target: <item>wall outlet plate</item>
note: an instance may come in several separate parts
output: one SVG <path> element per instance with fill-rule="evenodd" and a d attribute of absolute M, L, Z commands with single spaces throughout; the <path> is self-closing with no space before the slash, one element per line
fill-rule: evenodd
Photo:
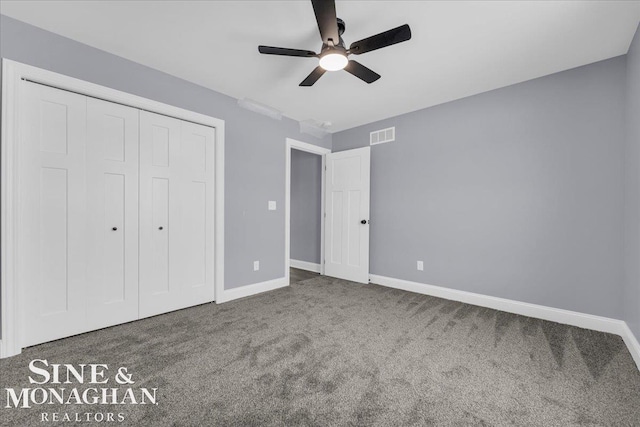
<path fill-rule="evenodd" d="M 254 261 L 253 266 L 254 271 L 258 271 L 259 269 L 259 261 Z"/>
<path fill-rule="evenodd" d="M 276 209 L 276 201 L 269 201 L 268 204 L 268 209 L 271 210 L 275 211 Z"/>
<path fill-rule="evenodd" d="M 424 266 L 423 261 L 417 261 L 417 269 L 418 271 L 422 271 L 424 270 Z"/>

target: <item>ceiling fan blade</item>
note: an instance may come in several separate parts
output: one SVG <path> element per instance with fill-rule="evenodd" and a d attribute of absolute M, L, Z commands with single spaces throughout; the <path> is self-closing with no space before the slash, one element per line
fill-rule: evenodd
<path fill-rule="evenodd" d="M 350 53 L 358 55 L 409 40 L 411 37 L 411 31 L 409 25 L 406 24 L 379 34 L 352 43 L 349 48 Z"/>
<path fill-rule="evenodd" d="M 275 47 L 268 46 L 264 46 L 260 45 L 258 49 L 261 54 L 280 55 L 284 56 L 307 57 L 316 57 L 317 55 L 315 52 L 307 50 L 294 49 Z"/>
<path fill-rule="evenodd" d="M 374 82 L 380 78 L 381 76 L 370 69 L 364 66 L 358 62 L 350 59 L 347 65 L 344 70 L 359 78 L 369 84 Z"/>
<path fill-rule="evenodd" d="M 327 45 L 329 40 L 333 40 L 333 45 L 337 45 L 339 42 L 339 36 L 335 6 L 335 0 L 311 0 L 319 30 L 323 43 Z"/>
<path fill-rule="evenodd" d="M 325 71 L 322 67 L 318 66 L 298 85 L 301 86 L 306 86 L 304 87 L 312 86 L 325 72 Z"/>

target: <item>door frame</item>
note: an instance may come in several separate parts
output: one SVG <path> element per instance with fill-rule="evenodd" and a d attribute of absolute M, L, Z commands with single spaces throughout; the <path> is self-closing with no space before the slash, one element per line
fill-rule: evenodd
<path fill-rule="evenodd" d="M 290 228 L 291 178 L 291 153 L 293 149 L 321 156 L 321 210 L 320 214 L 321 222 L 321 242 L 320 251 L 321 255 L 320 270 L 320 274 L 324 276 L 324 250 L 325 220 L 324 216 L 325 208 L 325 179 L 326 171 L 325 162 L 326 154 L 332 153 L 330 149 L 325 148 L 286 137 L 286 153 L 285 168 L 286 172 L 285 185 L 285 279 L 287 285 L 290 285 Z"/>
<path fill-rule="evenodd" d="M 225 121 L 219 119 L 134 95 L 39 68 L 2 58 L 2 114 L 0 195 L 1 211 L 1 224 L 0 249 L 1 253 L 0 292 L 1 325 L 0 348 L 0 359 L 21 353 L 22 346 L 21 295 L 22 288 L 16 280 L 16 251 L 19 240 L 19 221 L 17 210 L 20 195 L 17 190 L 18 172 L 17 146 L 20 140 L 21 81 L 26 80 L 91 97 L 140 109 L 215 128 L 215 190 L 214 229 L 215 236 L 214 255 L 215 261 L 214 296 L 216 300 L 222 295 L 224 288 L 224 165 Z"/>

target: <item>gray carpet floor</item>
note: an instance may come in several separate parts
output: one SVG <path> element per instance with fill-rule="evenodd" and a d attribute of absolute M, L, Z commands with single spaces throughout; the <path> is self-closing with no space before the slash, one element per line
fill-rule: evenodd
<path fill-rule="evenodd" d="M 298 282 L 289 287 L 220 305 L 208 304 L 25 349 L 21 355 L 0 361 L 0 384 L 3 394 L 0 422 L 4 425 L 41 425 L 40 412 L 121 412 L 126 419 L 117 425 L 156 426 L 368 425 L 519 426 L 640 426 L 640 374 L 620 337 L 374 285 L 363 285 L 296 271 Z M 48 359 L 50 363 L 106 363 L 113 369 L 126 365 L 138 387 L 158 387 L 158 405 L 84 406 L 46 405 L 29 409 L 6 409 L 6 387 L 29 387 L 27 363 L 34 358 Z"/>

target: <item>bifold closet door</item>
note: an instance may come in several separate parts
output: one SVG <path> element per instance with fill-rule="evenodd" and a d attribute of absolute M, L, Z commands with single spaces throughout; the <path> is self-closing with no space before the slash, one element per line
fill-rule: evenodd
<path fill-rule="evenodd" d="M 21 345 L 27 346 L 85 332 L 86 302 L 86 176 L 85 149 L 86 127 L 86 97 L 41 85 L 24 81 L 21 84 L 21 143 L 19 149 L 19 176 L 18 281 L 21 285 L 21 302 L 24 337 Z"/>
<path fill-rule="evenodd" d="M 138 319 L 138 122 L 139 110 L 110 102 L 88 98 L 87 103 L 87 230 L 87 327 L 93 330 Z"/>
<path fill-rule="evenodd" d="M 213 202 L 214 129 L 147 112 L 140 111 L 140 271 L 139 314 L 141 318 L 206 302 L 213 301 L 214 221 Z"/>

